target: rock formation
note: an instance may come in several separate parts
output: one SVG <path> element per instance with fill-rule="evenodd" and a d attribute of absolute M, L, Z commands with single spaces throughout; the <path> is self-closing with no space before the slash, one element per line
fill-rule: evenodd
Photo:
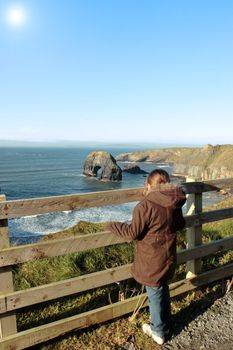
<path fill-rule="evenodd" d="M 201 148 L 189 148 L 181 147 L 162 149 L 147 151 L 128 153 L 120 154 L 115 158 L 119 161 L 129 161 L 138 162 L 142 161 L 155 162 L 163 162 L 173 164 L 173 173 L 184 175 L 203 180 L 222 178 L 233 177 L 233 145 L 218 145 L 214 146 L 209 144 Z"/>
<path fill-rule="evenodd" d="M 100 180 L 111 181 L 118 181 L 122 180 L 122 172 L 121 168 L 117 165 L 116 161 L 112 155 L 110 153 L 102 151 L 98 151 L 96 152 L 91 152 L 88 156 L 84 164 L 83 173 L 84 175 L 92 177 L 99 177 Z M 101 172 L 99 176 L 98 172 L 101 168 Z"/>
<path fill-rule="evenodd" d="M 147 174 L 149 173 L 143 170 L 137 165 L 129 165 L 125 167 L 121 170 L 124 172 L 127 172 L 131 174 Z"/>

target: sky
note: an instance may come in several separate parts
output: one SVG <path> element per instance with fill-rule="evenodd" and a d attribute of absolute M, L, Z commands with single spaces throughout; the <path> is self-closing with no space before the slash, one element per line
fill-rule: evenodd
<path fill-rule="evenodd" d="M 65 141 L 133 142 L 192 144 L 213 144 L 232 143 L 233 117 L 233 0 L 227 0 L 75 0 L 0 0 L 0 140 L 51 141 Z"/>

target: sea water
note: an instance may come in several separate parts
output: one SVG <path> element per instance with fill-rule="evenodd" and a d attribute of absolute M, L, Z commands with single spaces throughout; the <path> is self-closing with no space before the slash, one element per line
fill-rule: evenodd
<path fill-rule="evenodd" d="M 102 147 L 100 148 L 83 147 L 77 148 L 0 148 L 0 193 L 5 194 L 8 200 L 33 198 L 60 195 L 75 194 L 79 194 L 97 191 L 115 190 L 127 188 L 142 187 L 145 180 L 145 175 L 141 174 L 132 174 L 124 172 L 122 181 L 118 182 L 102 182 L 95 178 L 86 177 L 82 173 L 85 160 L 89 153 L 93 151 L 100 150 L 110 152 L 114 157 L 121 153 L 130 152 L 143 149 L 134 147 Z M 43 235 L 60 231 L 75 225 L 81 220 L 93 222 L 118 221 L 130 221 L 132 216 L 132 212 L 136 203 L 127 203 L 125 204 L 93 208 L 30 216 L 9 220 L 9 231 L 10 239 L 12 244 L 22 244 L 36 241 Z M 157 163 L 156 164 L 143 162 L 139 164 L 142 169 L 149 172 L 156 168 L 164 168 L 170 175 L 172 172 L 172 167 L 167 164 Z M 204 204 L 212 203 L 220 200 L 219 195 L 210 193 L 205 196 L 205 200 Z M 127 164 L 118 161 L 119 166 L 123 167 Z"/>

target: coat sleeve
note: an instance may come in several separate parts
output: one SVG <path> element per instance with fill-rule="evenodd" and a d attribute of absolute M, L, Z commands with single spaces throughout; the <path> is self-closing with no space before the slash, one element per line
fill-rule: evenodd
<path fill-rule="evenodd" d="M 118 222 L 113 222 L 106 227 L 112 232 L 121 237 L 126 241 L 131 241 L 137 239 L 145 230 L 147 226 L 147 220 L 145 208 L 139 203 L 135 208 L 133 212 L 133 215 L 132 220 L 130 224 Z"/>
<path fill-rule="evenodd" d="M 186 223 L 184 218 L 183 215 L 182 210 L 181 208 L 177 208 L 173 211 L 172 224 L 171 230 L 174 234 L 177 231 L 181 230 L 185 227 Z"/>

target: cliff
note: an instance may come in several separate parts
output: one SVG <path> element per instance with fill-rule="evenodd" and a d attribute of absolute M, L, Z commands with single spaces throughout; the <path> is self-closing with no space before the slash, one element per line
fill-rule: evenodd
<path fill-rule="evenodd" d="M 149 162 L 158 162 L 171 163 L 173 166 L 173 173 L 175 173 L 200 179 L 205 180 L 216 178 L 220 178 L 233 177 L 233 145 L 215 145 L 217 146 L 207 145 L 202 148 L 170 148 L 129 153 L 120 154 L 116 158 L 117 161 L 125 161 L 140 162 L 144 161 Z"/>

